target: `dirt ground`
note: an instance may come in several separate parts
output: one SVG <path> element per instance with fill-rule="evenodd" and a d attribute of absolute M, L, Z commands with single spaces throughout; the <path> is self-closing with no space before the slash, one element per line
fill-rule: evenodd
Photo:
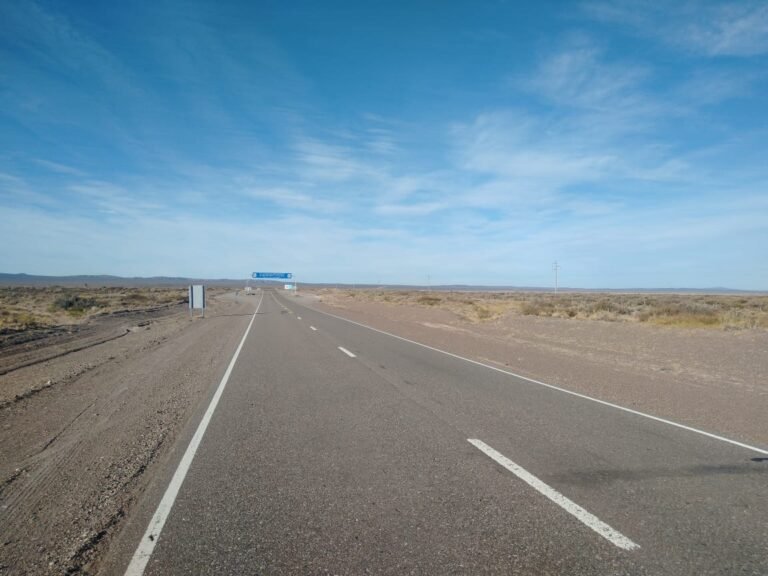
<path fill-rule="evenodd" d="M 221 377 L 254 309 L 253 299 L 225 297 L 210 299 L 205 319 L 192 318 L 182 305 L 102 316 L 76 326 L 47 328 L 33 339 L 6 340 L 0 351 L 0 574 L 78 574 L 99 573 L 99 561 L 150 479 L 153 465 L 164 459 L 183 425 Z"/>
<path fill-rule="evenodd" d="M 545 317 L 510 313 L 484 321 L 468 318 L 465 314 L 417 303 L 424 298 L 402 298 L 395 302 L 357 296 L 342 290 L 304 291 L 303 298 L 317 307 L 401 336 L 502 368 L 521 375 L 762 447 L 768 446 L 768 332 L 763 328 L 732 330 L 705 328 L 684 328 L 643 323 Z"/>
<path fill-rule="evenodd" d="M 178 436 L 221 378 L 255 307 L 254 297 L 225 293 L 211 299 L 205 319 L 192 319 L 182 305 L 106 315 L 69 327 L 47 327 L 34 338 L 6 338 L 0 345 L 0 574 L 94 574 L 156 471 L 166 461 Z M 562 387 L 764 447 L 768 445 L 768 332 L 760 328 L 735 330 L 692 329 L 639 323 L 545 317 L 506 313 L 481 321 L 452 311 L 415 303 L 360 300 L 341 291 L 302 292 L 298 301 L 386 331 Z"/>

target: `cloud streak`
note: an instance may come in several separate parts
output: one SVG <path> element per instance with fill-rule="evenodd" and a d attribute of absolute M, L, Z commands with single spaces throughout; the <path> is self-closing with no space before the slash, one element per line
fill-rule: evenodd
<path fill-rule="evenodd" d="M 586 13 L 604 22 L 624 25 L 642 35 L 656 38 L 673 47 L 681 48 L 691 53 L 715 57 L 721 56 L 744 57 L 758 56 L 768 53 L 768 6 L 763 2 L 748 1 L 735 3 L 693 2 L 659 3 L 642 0 L 626 0 L 617 2 L 591 2 L 584 5 Z"/>

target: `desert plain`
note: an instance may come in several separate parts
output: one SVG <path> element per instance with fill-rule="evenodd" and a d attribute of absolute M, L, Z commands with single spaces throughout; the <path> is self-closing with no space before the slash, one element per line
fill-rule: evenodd
<path fill-rule="evenodd" d="M 156 469 L 182 450 L 230 359 L 254 310 L 253 297 L 224 288 L 211 291 L 205 319 L 188 313 L 184 288 L 2 287 L 0 297 L 0 574 L 85 574 L 110 573 L 110 549 L 151 483 Z M 313 288 L 295 295 L 302 304 L 541 382 L 754 445 L 768 446 L 768 296 L 759 294 L 657 294 L 506 292 L 460 292 L 412 290 Z"/>

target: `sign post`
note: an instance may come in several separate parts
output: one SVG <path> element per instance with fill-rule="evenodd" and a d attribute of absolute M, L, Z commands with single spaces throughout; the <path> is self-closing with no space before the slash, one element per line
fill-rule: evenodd
<path fill-rule="evenodd" d="M 190 314 L 192 318 L 194 308 L 202 310 L 202 316 L 204 319 L 204 313 L 206 305 L 205 298 L 205 285 L 189 285 L 189 304 Z"/>

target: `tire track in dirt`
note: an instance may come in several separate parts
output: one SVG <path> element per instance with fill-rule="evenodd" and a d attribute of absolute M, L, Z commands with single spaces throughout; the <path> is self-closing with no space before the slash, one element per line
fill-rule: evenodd
<path fill-rule="evenodd" d="M 17 401 L 7 402 L 0 410 L 0 477 L 6 478 L 0 482 L 0 574 L 91 574 L 99 571 L 99 563 L 124 524 L 153 474 L 157 463 L 167 457 L 179 433 L 213 383 L 218 381 L 252 311 L 251 301 L 213 300 L 205 319 L 191 319 L 183 313 L 160 319 L 119 339 L 26 368 L 0 378 L 0 388 L 9 383 L 29 389 L 36 379 L 52 379 L 51 384 Z M 244 312 L 226 316 L 217 312 Z"/>

